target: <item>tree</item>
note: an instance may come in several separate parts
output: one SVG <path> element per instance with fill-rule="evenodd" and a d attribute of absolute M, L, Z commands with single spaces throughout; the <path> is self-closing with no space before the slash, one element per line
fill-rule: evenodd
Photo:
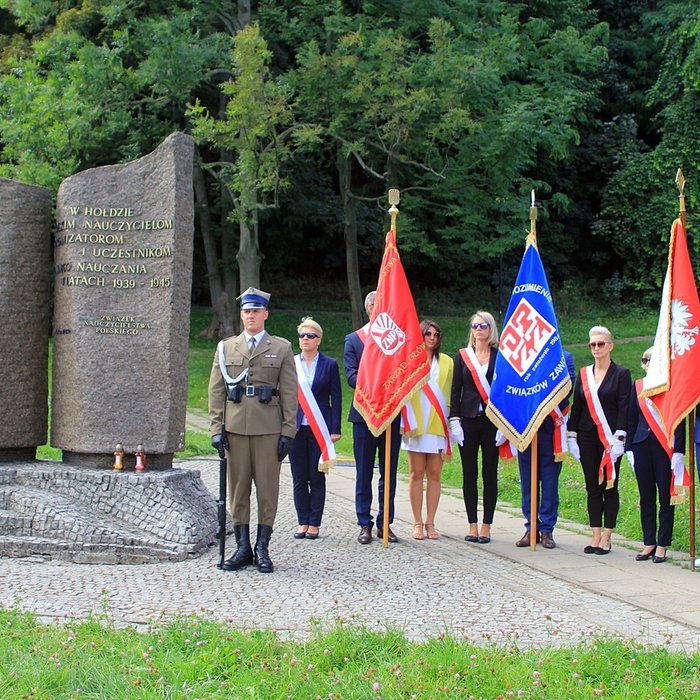
<path fill-rule="evenodd" d="M 259 241 L 259 215 L 262 210 L 277 206 L 279 191 L 288 185 L 281 173 L 281 166 L 290 156 L 293 147 L 292 136 L 300 138 L 301 129 L 294 133 L 292 112 L 284 89 L 272 79 L 269 64 L 271 56 L 256 24 L 250 24 L 238 32 L 234 39 L 231 79 L 220 87 L 226 97 L 225 112 L 219 119 L 198 102 L 189 111 L 193 124 L 193 134 L 197 139 L 211 144 L 230 156 L 229 160 L 209 164 L 205 167 L 216 173 L 217 179 L 232 202 L 231 219 L 238 224 L 240 241 L 237 257 L 241 289 L 260 285 L 260 268 L 262 257 Z"/>
<path fill-rule="evenodd" d="M 448 283 L 468 275 L 478 285 L 489 285 L 491 271 L 504 255 L 522 248 L 522 225 L 526 219 L 529 190 L 533 185 L 547 195 L 555 186 L 541 175 L 570 158 L 587 120 L 586 113 L 597 104 L 598 85 L 593 78 L 604 58 L 605 26 L 597 25 L 584 0 L 571 0 L 567 5 L 578 26 L 567 25 L 550 2 L 527 5 L 466 0 L 456 3 L 442 2 L 374 5 L 363 13 L 351 13 L 342 3 L 329 3 L 321 20 L 319 5 L 286 9 L 285 24 L 294 28 L 285 38 L 309 36 L 300 46 L 283 45 L 285 58 L 296 66 L 289 74 L 297 95 L 296 106 L 301 118 L 323 128 L 323 147 L 334 154 L 340 198 L 344 206 L 349 287 L 355 325 L 360 323 L 361 296 L 356 261 L 362 241 L 354 213 L 359 202 L 385 203 L 386 189 L 397 185 L 403 192 L 400 239 L 407 266 L 430 275 L 431 284 Z M 562 207 L 566 200 L 553 192 L 551 204 Z M 314 19 L 316 28 L 300 31 L 309 16 Z M 562 250 L 571 249 L 568 241 L 560 242 Z"/>
<path fill-rule="evenodd" d="M 682 168 L 687 182 L 689 222 L 692 228 L 693 213 L 700 205 L 699 188 L 693 184 L 700 182 L 700 150 L 696 130 L 700 114 L 700 12 L 693 2 L 670 2 L 644 15 L 644 23 L 666 36 L 660 55 L 660 68 L 655 84 L 646 92 L 648 102 L 657 116 L 658 142 L 652 148 L 636 131 L 625 143 L 626 150 L 621 152 L 620 166 L 612 175 L 602 195 L 602 210 L 596 225 L 596 233 L 610 242 L 619 260 L 620 278 L 623 289 L 632 290 L 639 301 L 656 305 L 667 264 L 667 245 L 671 224 L 678 212 L 675 178 L 677 169 Z"/>

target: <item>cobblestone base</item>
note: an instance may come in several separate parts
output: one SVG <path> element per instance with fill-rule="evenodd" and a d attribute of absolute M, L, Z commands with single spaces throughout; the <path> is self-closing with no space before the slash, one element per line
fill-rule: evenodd
<path fill-rule="evenodd" d="M 139 473 L 75 467 L 56 462 L 27 461 L 0 465 L 0 555 L 19 557 L 39 555 L 79 563 L 112 563 L 135 564 L 160 561 L 182 561 L 204 549 L 215 541 L 217 516 L 216 503 L 202 481 L 198 470 L 183 469 Z"/>

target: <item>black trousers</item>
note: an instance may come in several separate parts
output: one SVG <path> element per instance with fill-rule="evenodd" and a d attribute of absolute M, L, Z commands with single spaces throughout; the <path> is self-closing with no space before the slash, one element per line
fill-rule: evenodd
<path fill-rule="evenodd" d="M 468 521 L 471 525 L 478 522 L 477 512 L 478 494 L 478 454 L 481 449 L 482 463 L 483 507 L 483 523 L 492 525 L 498 494 L 497 480 L 498 474 L 498 448 L 495 444 L 496 428 L 484 414 L 476 418 L 460 418 L 464 434 L 464 442 L 460 449 L 463 477 L 463 495 Z"/>
<path fill-rule="evenodd" d="M 666 547 L 671 546 L 674 520 L 675 506 L 670 505 L 671 466 L 669 456 L 655 437 L 651 435 L 642 442 L 631 445 L 634 456 L 635 473 L 640 495 L 640 513 L 644 544 Z M 658 533 L 657 530 L 657 491 L 658 493 Z"/>
<path fill-rule="evenodd" d="M 292 444 L 289 454 L 290 467 L 293 479 L 293 497 L 299 525 L 320 526 L 324 509 L 326 496 L 326 474 L 318 471 L 318 466 L 321 450 L 310 426 L 301 426 Z"/>
<path fill-rule="evenodd" d="M 605 481 L 599 485 L 599 468 L 604 449 L 597 432 L 579 432 L 577 440 L 579 445 L 587 495 L 587 505 L 590 527 L 614 528 L 619 510 L 619 494 L 618 487 L 621 458 L 616 461 L 616 477 L 612 488 L 607 489 Z"/>

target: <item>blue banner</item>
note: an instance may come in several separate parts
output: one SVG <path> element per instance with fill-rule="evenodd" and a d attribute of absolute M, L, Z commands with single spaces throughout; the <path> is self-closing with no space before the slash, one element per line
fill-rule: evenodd
<path fill-rule="evenodd" d="M 486 408 L 487 416 L 520 451 L 527 448 L 544 419 L 570 393 L 571 383 L 563 351 L 553 304 L 541 258 L 535 244 L 528 242 L 509 304 L 501 334 L 489 402 Z"/>

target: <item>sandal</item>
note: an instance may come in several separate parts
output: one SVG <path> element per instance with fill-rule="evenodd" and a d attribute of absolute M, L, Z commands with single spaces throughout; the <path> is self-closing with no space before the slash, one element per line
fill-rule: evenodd
<path fill-rule="evenodd" d="M 413 538 L 417 540 L 424 540 L 423 529 L 423 523 L 417 522 L 419 523 L 414 523 L 413 528 Z"/>
<path fill-rule="evenodd" d="M 435 529 L 434 523 L 425 523 L 426 532 L 428 539 L 435 540 L 440 538 L 440 534 Z"/>

